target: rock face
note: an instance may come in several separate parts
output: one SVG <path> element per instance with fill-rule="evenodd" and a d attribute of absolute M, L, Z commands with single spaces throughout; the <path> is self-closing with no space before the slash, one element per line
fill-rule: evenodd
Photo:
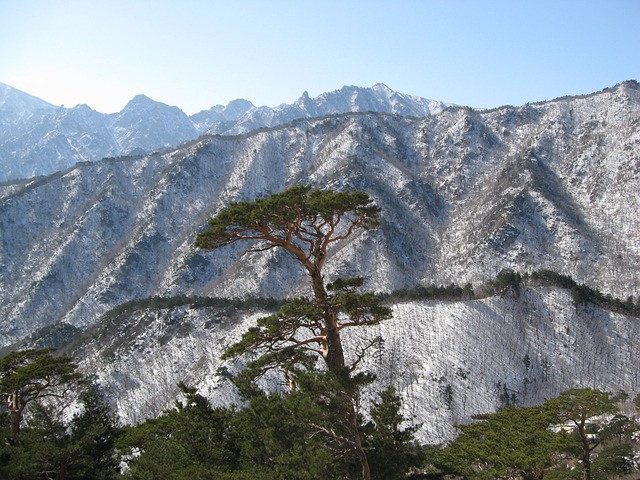
<path fill-rule="evenodd" d="M 254 199 L 304 182 L 323 188 L 366 190 L 383 210 L 381 228 L 356 236 L 335 249 L 327 263 L 327 281 L 339 276 L 364 276 L 366 289 L 383 292 L 424 284 L 472 283 L 476 287 L 506 267 L 522 272 L 549 268 L 621 299 L 640 296 L 640 225 L 637 220 L 640 188 L 640 86 L 634 81 L 595 94 L 485 112 L 452 106 L 434 115 L 417 117 L 386 113 L 360 112 L 299 119 L 284 125 L 236 135 L 209 135 L 164 152 L 84 163 L 45 177 L 0 184 L 0 346 L 9 346 L 36 332 L 56 326 L 73 332 L 95 324 L 103 313 L 125 301 L 153 296 L 190 295 L 283 297 L 306 292 L 307 280 L 295 262 L 280 251 L 244 254 L 241 244 L 209 253 L 194 249 L 195 235 L 209 217 L 233 201 Z M 419 415 L 456 418 L 486 410 L 498 400 L 497 381 L 503 390 L 532 401 L 574 384 L 638 389 L 634 368 L 639 342 L 634 320 L 601 311 L 577 312 L 565 292 L 532 289 L 519 300 L 498 298 L 465 303 L 420 303 L 395 306 L 395 320 L 384 327 L 386 358 L 377 368 L 381 379 L 393 380 L 407 396 L 425 395 L 429 402 L 413 403 Z M 218 353 L 252 317 L 243 314 L 224 331 L 203 326 L 213 313 L 189 310 L 151 313 L 150 326 L 121 333 L 137 346 L 111 357 L 101 354 L 109 345 L 93 345 L 85 354 L 87 369 L 95 369 L 119 394 L 131 396 L 123 411 L 142 401 L 134 386 L 148 378 L 147 390 L 164 389 L 185 371 L 204 388 L 209 388 Z M 452 404 L 437 402 L 433 388 L 452 383 Z M 156 341 L 151 338 L 169 321 L 185 326 Z M 480 391 L 475 408 L 467 404 L 466 388 Z M 181 360 L 164 381 L 150 371 L 166 372 L 175 357 Z M 245 115 L 248 105 L 240 103 L 224 115 Z M 479 361 L 484 342 L 490 342 L 494 354 Z M 78 118 L 93 118 L 91 109 L 77 109 Z M 525 354 L 535 370 L 524 371 Z M 205 339 L 197 347 L 193 335 Z M 141 316 L 126 322 L 144 322 Z M 128 378 L 137 370 L 141 378 Z M 307 105 L 306 95 L 297 104 Z"/>
<path fill-rule="evenodd" d="M 95 161 L 107 157 L 141 154 L 171 148 L 204 134 L 239 134 L 258 128 L 280 125 L 297 119 L 349 112 L 370 111 L 422 116 L 440 112 L 446 107 L 444 103 L 398 93 L 381 84 L 368 88 L 348 87 L 310 99 L 306 92 L 296 104 L 274 107 L 254 107 L 252 103 L 242 99 L 234 100 L 226 106 L 217 106 L 189 117 L 179 108 L 155 101 L 143 95 L 135 96 L 121 112 L 109 115 L 96 112 L 84 104 L 71 108 L 57 107 L 11 87 L 0 83 L 0 182 L 49 174 L 71 167 L 78 162 Z"/>

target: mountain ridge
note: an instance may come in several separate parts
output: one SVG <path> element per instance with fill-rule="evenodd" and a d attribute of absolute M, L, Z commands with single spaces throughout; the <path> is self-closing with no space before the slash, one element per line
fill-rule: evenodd
<path fill-rule="evenodd" d="M 134 96 L 120 112 L 105 114 L 93 110 L 86 105 L 78 105 L 72 108 L 57 107 L 2 83 L 0 110 L 6 112 L 0 119 L 0 181 L 34 177 L 62 170 L 78 162 L 95 161 L 105 157 L 141 154 L 173 148 L 184 142 L 191 141 L 204 134 L 219 134 L 230 135 L 244 133 L 254 129 L 288 123 L 296 119 L 368 109 L 398 113 L 411 112 L 415 114 L 428 115 L 442 110 L 445 104 L 412 96 L 399 94 L 379 84 L 371 88 L 347 87 L 320 95 L 314 99 L 303 96 L 292 105 L 282 104 L 276 107 L 255 107 L 251 102 L 241 99 L 233 100 L 226 106 L 219 105 L 189 116 L 177 107 L 153 100 L 142 94 Z"/>
<path fill-rule="evenodd" d="M 131 300 L 181 295 L 225 298 L 272 297 L 277 299 L 306 294 L 309 280 L 294 261 L 279 251 L 245 252 L 240 244 L 211 252 L 194 249 L 195 236 L 209 218 L 234 201 L 257 199 L 295 185 L 367 191 L 381 209 L 380 228 L 358 234 L 332 250 L 325 268 L 326 279 L 363 276 L 366 290 L 383 293 L 418 285 L 471 283 L 475 290 L 507 267 L 523 274 L 548 269 L 617 298 L 640 298 L 640 197 L 640 84 L 626 82 L 598 93 L 487 111 L 452 105 L 436 115 L 414 116 L 375 112 L 358 112 L 299 119 L 234 135 L 210 134 L 160 152 L 84 162 L 49 176 L 0 184 L 0 347 L 11 349 L 36 332 L 49 329 L 73 336 L 97 325 L 104 313 Z M 506 387 L 524 404 L 575 386 L 638 390 L 640 340 L 638 319 L 592 305 L 576 307 L 571 292 L 557 287 L 530 285 L 518 292 L 459 302 L 432 300 L 393 303 L 394 320 L 345 340 L 356 345 L 373 335 L 385 337 L 385 349 L 366 363 L 382 383 L 394 384 L 405 400 L 407 412 L 426 424 L 421 439 L 449 439 L 454 424 L 497 407 Z M 216 370 L 240 368 L 241 364 L 221 364 L 218 354 L 261 315 L 261 311 L 199 310 L 185 306 L 125 313 L 110 332 L 121 348 L 113 355 L 109 343 L 92 337 L 77 348 L 82 371 L 95 373 L 113 397 L 124 420 L 136 422 L 167 408 L 178 380 L 187 380 L 213 401 L 234 401 L 233 393 Z M 69 129 L 68 115 L 92 118 L 90 107 L 57 117 Z M 448 385 L 453 395 L 451 403 L 439 393 Z M 240 102 L 236 114 L 248 106 Z"/>
<path fill-rule="evenodd" d="M 271 254 L 258 258 L 232 247 L 224 252 L 203 253 L 193 248 L 194 234 L 209 217 L 231 201 L 258 198 L 301 182 L 336 189 L 353 188 L 367 190 L 383 209 L 381 228 L 340 247 L 335 253 L 330 275 L 369 277 L 367 288 L 382 292 L 424 284 L 482 282 L 506 267 L 525 272 L 546 267 L 623 298 L 640 295 L 638 229 L 634 214 L 640 188 L 640 167 L 638 163 L 640 90 L 626 84 L 594 97 L 549 102 L 539 106 L 512 107 L 485 113 L 455 106 L 434 117 L 406 117 L 374 113 L 358 113 L 297 121 L 290 125 L 233 136 L 206 136 L 169 152 L 86 163 L 49 178 L 0 186 L 0 265 L 2 330 L 6 345 L 47 324 L 62 321 L 81 328 L 91 324 L 98 315 L 121 302 L 156 295 L 190 294 L 222 296 L 286 296 L 299 290 L 301 278 L 285 255 Z M 88 259 L 82 253 L 89 247 L 94 254 Z"/>
<path fill-rule="evenodd" d="M 521 286 L 517 294 L 505 292 L 474 300 L 420 300 L 392 302 L 393 318 L 376 327 L 345 331 L 345 342 L 350 352 L 376 336 L 382 336 L 384 343 L 364 360 L 363 368 L 375 374 L 376 379 L 363 398 L 364 403 L 383 387 L 393 385 L 402 397 L 405 416 L 421 424 L 419 438 L 426 443 L 440 443 L 455 436 L 455 424 L 469 421 L 473 415 L 493 411 L 503 405 L 505 390 L 511 395 L 507 401 L 520 405 L 533 405 L 570 388 L 587 385 L 604 390 L 635 392 L 640 388 L 637 368 L 621 369 L 619 365 L 631 362 L 638 350 L 637 335 L 640 331 L 637 319 L 607 311 L 589 304 L 573 305 L 566 290 L 558 287 Z M 124 423 L 137 423 L 170 407 L 178 393 L 177 382 L 182 381 L 195 387 L 215 406 L 229 406 L 240 401 L 227 377 L 243 368 L 242 360 L 222 360 L 221 355 L 260 317 L 270 312 L 259 308 L 215 307 L 181 305 L 170 308 L 150 307 L 123 313 L 91 330 L 91 334 L 64 351 L 74 355 L 83 370 L 96 375 L 115 401 Z M 286 388 L 277 379 L 269 378 L 267 382 L 271 389 Z"/>

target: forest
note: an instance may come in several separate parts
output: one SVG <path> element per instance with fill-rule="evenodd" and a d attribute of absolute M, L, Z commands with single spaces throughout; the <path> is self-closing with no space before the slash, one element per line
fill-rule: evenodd
<path fill-rule="evenodd" d="M 9 479 L 343 479 L 361 478 L 360 459 L 343 436 L 350 434 L 345 418 L 344 380 L 328 372 L 309 372 L 298 375 L 296 390 L 269 393 L 239 382 L 243 397 L 242 406 L 215 409 L 195 389 L 181 383 L 181 398 L 161 415 L 134 426 L 121 425 L 107 401 L 107 394 L 91 379 L 78 374 L 70 357 L 55 356 L 52 350 L 16 351 L 0 359 L 0 385 L 3 401 L 0 452 L 0 478 Z M 507 405 L 495 412 L 476 416 L 472 422 L 458 427 L 458 436 L 446 445 L 422 445 L 413 438 L 418 425 L 401 415 L 401 400 L 392 387 L 380 391 L 368 412 L 358 412 L 358 429 L 373 479 L 488 479 L 511 478 L 534 479 L 619 479 L 638 471 L 638 451 L 640 395 L 632 398 L 624 392 L 609 393 L 590 389 L 573 389 L 534 407 Z"/>
<path fill-rule="evenodd" d="M 310 295 L 281 302 L 264 301 L 278 311 L 263 317 L 223 354 L 226 358 L 245 358 L 245 369 L 228 379 L 235 385 L 241 402 L 231 407 L 214 407 L 190 385 L 180 383 L 181 396 L 170 409 L 137 425 L 122 425 L 108 403 L 109 394 L 92 377 L 80 374 L 72 358 L 47 349 L 14 350 L 0 359 L 0 395 L 3 399 L 0 453 L 0 477 L 10 479 L 103 479 L 120 477 L 134 479 L 385 479 L 408 478 L 441 479 L 590 479 L 619 478 L 637 471 L 640 396 L 582 388 L 571 389 L 537 406 L 521 406 L 507 400 L 498 411 L 475 416 L 472 422 L 458 426 L 458 437 L 443 445 L 420 444 L 414 436 L 420 425 L 402 415 L 402 400 L 391 386 L 381 389 L 369 403 L 362 394 L 374 377 L 360 366 L 364 358 L 382 339 L 377 338 L 349 353 L 342 341 L 343 330 L 375 325 L 390 320 L 393 313 L 385 301 L 390 297 L 361 291 L 363 278 L 341 278 L 327 284 L 322 270 L 333 246 L 360 232 L 378 227 L 378 209 L 364 191 L 338 192 L 301 186 L 256 201 L 233 203 L 208 221 L 208 228 L 198 233 L 195 244 L 198 249 L 213 250 L 238 242 L 257 252 L 280 248 L 294 257 L 309 277 Z M 554 285 L 571 290 L 576 307 L 587 301 L 635 316 L 639 305 L 607 297 L 562 275 L 547 271 L 525 274 L 503 269 L 494 281 L 475 291 L 471 286 L 423 287 L 396 293 L 394 299 L 423 298 L 465 299 L 508 291 L 516 295 L 523 281 Z M 148 299 L 148 307 L 160 308 L 189 298 L 160 299 Z M 280 388 L 266 388 L 264 378 L 279 378 Z M 125 312 L 143 304 L 127 304 L 119 309 Z M 206 305 L 210 301 L 199 297 L 192 301 Z"/>

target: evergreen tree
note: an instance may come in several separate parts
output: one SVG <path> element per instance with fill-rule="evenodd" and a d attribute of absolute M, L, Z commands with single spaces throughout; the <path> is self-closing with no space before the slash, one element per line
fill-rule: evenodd
<path fill-rule="evenodd" d="M 107 402 L 98 385 L 94 383 L 88 383 L 79 394 L 78 400 L 82 408 L 81 412 L 73 417 L 67 430 L 69 446 L 73 456 L 72 466 L 73 478 L 89 480 L 106 480 L 117 477 L 119 469 L 119 464 L 116 453 L 116 441 L 122 433 L 117 416 Z"/>
<path fill-rule="evenodd" d="M 472 479 L 515 478 L 522 478 L 526 480 L 541 480 L 545 475 L 546 471 L 555 465 L 555 454 L 565 446 L 567 440 L 564 435 L 551 432 L 549 427 L 555 419 L 554 415 L 541 406 L 516 408 L 510 405 L 493 414 L 486 414 L 475 416 L 475 422 L 459 426 L 460 435 L 443 450 L 434 454 L 434 462 L 442 471 Z"/>
<path fill-rule="evenodd" d="M 61 401 L 50 401 L 34 400 L 31 405 L 29 417 L 19 434 L 10 433 L 7 426 L 5 432 L 5 441 L 0 444 L 0 478 L 11 480 L 45 478 L 84 480 L 105 480 L 112 479 L 119 475 L 119 466 L 116 455 L 115 442 L 119 433 L 117 421 L 96 386 L 91 385 L 80 392 L 78 400 L 81 409 L 70 421 L 66 420 L 64 412 L 69 405 Z"/>
<path fill-rule="evenodd" d="M 240 463 L 239 472 L 254 474 L 252 478 L 321 480 L 329 478 L 353 478 L 353 460 L 349 457 L 344 458 L 342 445 L 336 445 L 334 436 L 349 431 L 336 422 L 334 416 L 337 390 L 328 388 L 321 383 L 331 381 L 327 378 L 330 374 L 315 373 L 301 376 L 298 388 L 294 391 L 286 394 L 278 393 L 260 393 L 253 396 L 246 407 L 238 411 L 233 423 L 238 441 Z M 332 429 L 332 435 L 326 435 L 322 429 Z M 335 393 L 318 395 L 318 391 Z"/>
<path fill-rule="evenodd" d="M 593 389 L 572 389 L 562 393 L 556 398 L 545 402 L 545 407 L 556 416 L 559 423 L 565 423 L 575 428 L 575 442 L 582 467 L 584 480 L 592 480 L 592 452 L 601 444 L 601 438 L 598 434 L 602 431 L 603 425 L 593 421 L 594 417 L 607 414 L 612 414 L 616 412 L 616 406 L 609 393 Z"/>
<path fill-rule="evenodd" d="M 238 455 L 231 432 L 231 421 L 235 410 L 220 408 L 213 409 L 204 397 L 196 393 L 195 389 L 179 384 L 185 398 L 183 402 L 176 402 L 175 408 L 165 411 L 161 416 L 129 429 L 119 442 L 119 448 L 129 467 L 125 477 L 135 479 L 203 479 L 224 478 L 226 473 L 234 470 Z"/>
<path fill-rule="evenodd" d="M 373 479 L 388 480 L 407 478 L 409 474 L 420 466 L 423 460 L 422 451 L 414 438 L 418 425 L 404 426 L 408 421 L 401 414 L 401 400 L 392 386 L 379 393 L 379 400 L 374 403 L 370 413 L 372 420 L 364 427 L 365 435 L 365 444 Z"/>
<path fill-rule="evenodd" d="M 10 429 L 13 434 L 18 434 L 27 407 L 33 400 L 49 397 L 63 397 L 72 386 L 77 385 L 81 378 L 70 358 L 65 356 L 57 357 L 53 356 L 51 348 L 40 350 L 25 350 L 12 352 L 0 359 L 0 395 L 6 403 L 10 422 Z"/>
<path fill-rule="evenodd" d="M 275 366 L 281 367 L 295 387 L 294 372 L 301 367 L 311 366 L 314 356 L 319 355 L 324 361 L 329 372 L 342 380 L 342 388 L 352 399 L 343 406 L 342 417 L 349 430 L 347 436 L 337 435 L 348 447 L 344 452 L 354 452 L 361 463 L 363 478 L 370 479 L 370 472 L 360 433 L 353 382 L 347 379 L 353 371 L 364 352 L 358 353 L 355 364 L 347 365 L 342 343 L 341 331 L 347 327 L 375 324 L 391 316 L 390 309 L 383 307 L 375 296 L 356 294 L 355 289 L 362 285 L 362 279 L 340 280 L 331 285 L 324 284 L 323 268 L 333 245 L 348 238 L 360 229 L 369 229 L 378 225 L 378 209 L 365 192 L 336 192 L 329 190 L 313 190 L 308 186 L 298 186 L 266 198 L 248 202 L 234 203 L 210 220 L 208 229 L 198 234 L 195 246 L 205 249 L 214 249 L 240 241 L 249 240 L 258 243 L 254 251 L 281 248 L 293 255 L 306 271 L 311 281 L 312 298 L 295 300 L 283 306 L 277 314 L 260 320 L 258 326 L 249 330 L 238 344 L 229 350 L 229 355 L 238 355 L 250 351 L 257 351 L 263 355 L 249 367 L 256 375 Z"/>
<path fill-rule="evenodd" d="M 204 479 L 323 480 L 329 478 L 354 478 L 350 475 L 352 463 L 332 456 L 325 436 L 309 427 L 313 422 L 324 425 L 321 403 L 307 385 L 312 379 L 302 379 L 300 388 L 290 394 L 255 392 L 242 409 L 226 408 L 214 408 L 192 388 L 180 385 L 186 399 L 156 418 L 130 429 L 120 443 L 129 468 L 124 477 L 134 479 Z M 322 380 L 313 380 L 316 384 Z"/>

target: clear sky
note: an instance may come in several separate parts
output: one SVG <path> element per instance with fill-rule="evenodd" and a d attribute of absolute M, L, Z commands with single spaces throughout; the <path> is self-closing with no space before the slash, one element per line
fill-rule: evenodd
<path fill-rule="evenodd" d="M 380 82 L 399 92 L 479 108 L 516 105 L 568 95 L 591 93 L 630 79 L 640 80 L 640 0 L 202 0 L 0 0 L 0 81 L 57 105 L 72 107 L 82 102 L 103 113 L 119 112 L 134 95 L 142 93 L 158 101 L 177 106 L 189 114 L 242 97 L 259 106 L 294 102 L 306 89 L 311 97 L 349 85 L 368 87 Z"/>

